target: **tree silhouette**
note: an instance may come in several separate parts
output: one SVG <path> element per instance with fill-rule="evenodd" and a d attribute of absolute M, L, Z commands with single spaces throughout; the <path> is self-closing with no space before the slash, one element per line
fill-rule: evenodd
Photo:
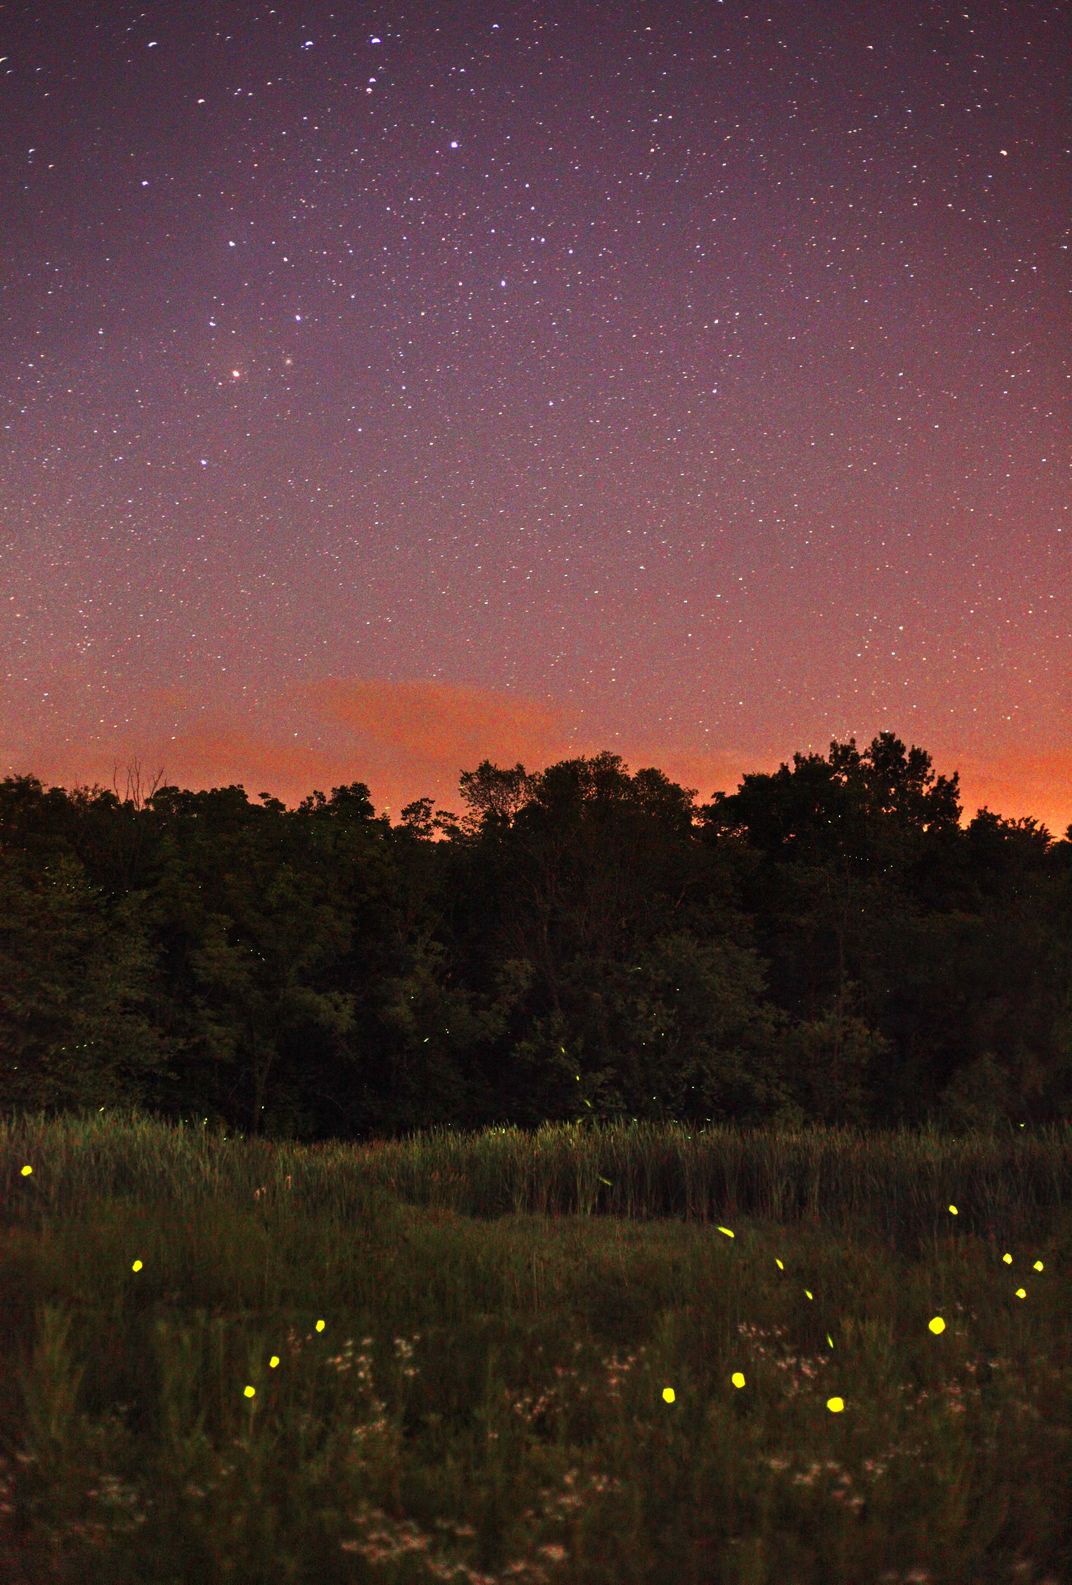
<path fill-rule="evenodd" d="M 653 766 L 633 772 L 611 751 L 564 759 L 537 773 L 484 761 L 459 776 L 464 818 L 417 798 L 393 827 L 360 781 L 311 794 L 292 810 L 266 792 L 252 803 L 240 785 L 193 793 L 128 768 L 126 788 L 47 788 L 33 775 L 0 780 L 0 1099 L 10 1106 L 102 1106 L 127 1098 L 169 1114 L 199 1110 L 248 1131 L 352 1138 L 447 1122 L 466 1127 L 586 1115 L 846 1121 L 869 1125 L 936 1120 L 958 1125 L 1062 1117 L 1072 1105 L 1072 826 L 1058 842 L 1034 819 L 1007 820 L 985 808 L 961 828 L 958 775 L 937 775 L 927 752 L 884 731 L 861 752 L 853 738 L 742 779 L 704 804 Z"/>

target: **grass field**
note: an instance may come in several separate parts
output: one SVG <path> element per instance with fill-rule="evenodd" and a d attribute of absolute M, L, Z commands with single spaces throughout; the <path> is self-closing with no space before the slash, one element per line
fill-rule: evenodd
<path fill-rule="evenodd" d="M 126 1114 L 89 1118 L 8 1117 L 0 1122 L 0 1578 L 4 1585 L 180 1585 L 440 1581 L 583 1585 L 869 1585 L 876 1581 L 1072 1583 L 1072 1348 L 1072 1146 L 1068 1130 L 963 1139 L 812 1130 L 788 1134 L 654 1126 L 491 1131 L 358 1146 L 275 1145 Z"/>

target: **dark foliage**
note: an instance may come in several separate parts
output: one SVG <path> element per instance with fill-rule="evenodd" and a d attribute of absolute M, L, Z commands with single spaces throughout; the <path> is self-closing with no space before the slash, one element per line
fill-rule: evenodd
<path fill-rule="evenodd" d="M 630 775 L 616 754 L 562 761 L 537 775 L 484 763 L 461 777 L 464 819 L 417 799 L 394 826 L 375 813 L 363 783 L 312 794 L 295 810 L 236 785 L 195 794 L 172 786 L 61 790 L 24 775 L 0 784 L 0 1105 L 54 1110 L 134 1103 L 165 1116 L 202 1114 L 249 1132 L 312 1139 L 585 1116 L 986 1126 L 1066 1117 L 1072 1102 L 1072 826 L 1058 842 L 1032 819 L 1005 820 L 984 808 L 962 829 L 957 777 L 935 776 L 929 755 L 885 732 L 861 753 L 853 740 L 744 781 L 706 806 L 651 767 Z"/>

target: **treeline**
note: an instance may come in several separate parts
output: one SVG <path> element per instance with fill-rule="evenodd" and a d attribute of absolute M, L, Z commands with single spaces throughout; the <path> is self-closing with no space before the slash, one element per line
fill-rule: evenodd
<path fill-rule="evenodd" d="M 464 818 L 417 799 L 393 827 L 359 782 L 307 797 L 296 810 L 237 786 L 196 793 L 171 786 L 48 790 L 31 775 L 0 781 L 0 1107 L 68 1110 L 132 1103 L 165 1116 L 210 1116 L 242 1131 L 308 1139 L 392 1134 L 439 1123 L 465 1128 L 578 1117 L 972 1126 L 1057 1121 L 1072 1104 L 1072 826 L 1058 842 L 1033 819 L 1006 820 L 984 809 L 962 830 L 957 777 L 936 776 L 929 755 L 885 732 L 861 753 L 853 740 L 744 781 L 705 806 L 655 768 L 629 773 L 616 754 L 566 760 L 534 775 L 484 762 L 460 778 Z"/>

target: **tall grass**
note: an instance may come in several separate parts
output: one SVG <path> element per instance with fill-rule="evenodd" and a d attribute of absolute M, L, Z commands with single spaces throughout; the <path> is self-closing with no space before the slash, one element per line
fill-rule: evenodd
<path fill-rule="evenodd" d="M 751 1129 L 637 1122 L 546 1125 L 537 1129 L 495 1128 L 468 1134 L 442 1128 L 370 1144 L 335 1143 L 313 1147 L 226 1135 L 187 1121 L 170 1130 L 134 1110 L 48 1120 L 41 1113 L 0 1120 L 0 1159 L 9 1163 L 47 1135 L 50 1142 L 50 1180 L 40 1191 L 46 1205 L 57 1206 L 65 1194 L 148 1195 L 157 1206 L 199 1192 L 218 1194 L 224 1182 L 237 1192 L 283 1180 L 302 1161 L 315 1209 L 337 1210 L 340 1197 L 375 1185 L 406 1201 L 485 1218 L 514 1214 L 696 1219 L 708 1223 L 736 1214 L 778 1222 L 810 1221 L 830 1228 L 865 1227 L 902 1249 L 917 1248 L 949 1228 L 948 1203 L 958 1197 L 961 1230 L 1030 1236 L 1072 1205 L 1072 1127 L 1053 1125 L 1039 1131 L 950 1135 L 933 1131 L 889 1131 L 868 1135 L 851 1128 Z M 9 1195 L 15 1183 L 0 1178 L 0 1192 Z"/>
<path fill-rule="evenodd" d="M 627 1125 L 432 1133 L 364 1146 L 271 1144 L 128 1114 L 0 1119 L 0 1329 L 8 1342 L 0 1383 L 0 1581 L 14 1585 L 206 1581 L 562 1582 L 605 1585 L 807 1582 L 1062 1580 L 1072 1577 L 1072 1537 L 1059 1494 L 1072 1488 L 1068 1257 L 1072 1147 L 1059 1130 L 1007 1138 Z"/>
<path fill-rule="evenodd" d="M 947 1224 L 945 1192 L 961 1196 L 967 1226 L 982 1233 L 992 1225 L 1027 1233 L 1072 1200 L 1072 1131 L 1054 1126 L 1037 1134 L 974 1134 L 961 1137 L 905 1130 L 867 1136 L 854 1129 L 744 1130 L 725 1125 L 696 1131 L 677 1124 L 602 1124 L 546 1126 L 530 1133 L 504 1128 L 466 1136 L 442 1129 L 377 1146 L 363 1155 L 372 1179 L 408 1200 L 448 1206 L 467 1215 L 494 1216 L 509 1210 L 547 1215 L 601 1214 L 632 1218 L 679 1217 L 712 1221 L 729 1213 L 789 1222 L 806 1217 L 834 1228 L 865 1223 L 886 1239 L 918 1244 Z"/>

